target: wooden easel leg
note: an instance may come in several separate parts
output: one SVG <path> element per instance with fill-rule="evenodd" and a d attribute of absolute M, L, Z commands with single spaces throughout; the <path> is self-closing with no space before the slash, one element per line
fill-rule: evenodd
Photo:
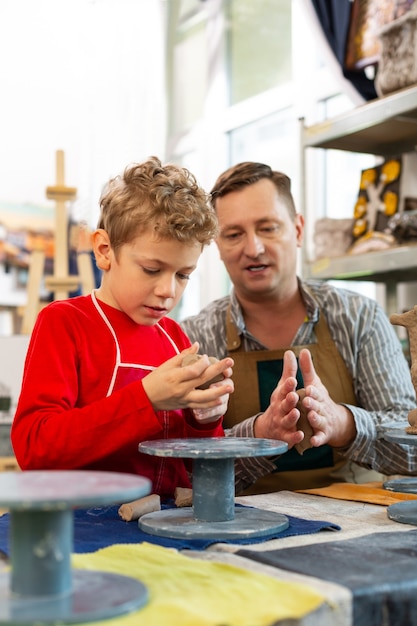
<path fill-rule="evenodd" d="M 82 252 L 77 254 L 78 275 L 80 279 L 81 291 L 83 295 L 88 295 L 92 292 L 95 287 L 94 275 L 91 256 L 89 252 Z"/>
<path fill-rule="evenodd" d="M 28 298 L 24 313 L 22 324 L 22 334 L 31 334 L 39 310 L 40 302 L 40 288 L 44 270 L 45 254 L 43 250 L 35 250 L 31 253 L 28 274 L 28 281 L 27 292 Z"/>

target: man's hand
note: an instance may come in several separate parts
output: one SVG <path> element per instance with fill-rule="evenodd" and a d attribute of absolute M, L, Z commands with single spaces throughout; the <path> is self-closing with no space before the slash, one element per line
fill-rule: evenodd
<path fill-rule="evenodd" d="M 300 351 L 299 364 L 303 379 L 306 394 L 302 404 L 307 411 L 307 418 L 313 430 L 310 442 L 313 447 L 318 447 L 327 443 L 333 447 L 347 447 L 352 443 L 356 435 L 356 429 L 352 413 L 345 406 L 335 403 L 331 398 L 326 387 L 322 383 L 315 370 L 309 350 L 305 349 Z M 270 404 L 266 411 L 257 418 L 254 429 L 256 437 L 272 438 L 286 442 L 289 449 L 303 440 L 304 436 L 303 431 L 297 429 L 300 412 L 296 407 L 298 400 L 296 375 L 297 371 L 297 361 L 293 351 L 285 351 L 284 360 L 283 374 L 276 388 L 272 394 Z"/>
<path fill-rule="evenodd" d="M 297 369 L 297 361 L 295 355 L 292 351 L 288 350 L 284 355 L 283 372 L 280 380 L 271 396 L 270 404 L 266 411 L 258 417 L 255 423 L 254 431 L 256 437 L 266 438 L 280 440 L 286 442 L 289 448 L 302 441 L 304 434 L 301 430 L 297 430 L 297 422 L 301 413 L 296 407 L 298 400 L 298 394 L 296 393 L 297 381 L 296 377 Z"/>
<path fill-rule="evenodd" d="M 307 348 L 300 351 L 299 364 L 303 378 L 306 395 L 302 404 L 307 411 L 307 418 L 313 429 L 314 433 L 310 440 L 312 447 L 318 447 L 327 443 L 333 447 L 347 447 L 352 443 L 356 435 L 356 429 L 354 419 L 350 410 L 344 406 L 336 403 L 332 400 L 326 388 L 315 371 L 311 355 Z"/>

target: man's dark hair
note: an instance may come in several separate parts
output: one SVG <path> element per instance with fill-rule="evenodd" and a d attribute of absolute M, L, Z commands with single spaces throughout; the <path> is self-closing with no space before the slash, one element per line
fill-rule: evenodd
<path fill-rule="evenodd" d="M 275 186 L 280 196 L 285 202 L 292 217 L 296 215 L 296 210 L 293 197 L 291 191 L 291 179 L 285 174 L 281 172 L 272 170 L 271 167 L 265 164 L 256 162 L 241 162 L 229 168 L 218 177 L 211 191 L 212 206 L 216 207 L 216 199 L 222 197 L 229 193 L 243 189 L 245 187 L 256 183 L 263 179 L 269 179 Z"/>

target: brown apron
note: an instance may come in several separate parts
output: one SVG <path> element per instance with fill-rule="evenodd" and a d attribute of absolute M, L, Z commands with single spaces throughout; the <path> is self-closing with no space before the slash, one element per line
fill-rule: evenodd
<path fill-rule="evenodd" d="M 226 317 L 227 346 L 229 355 L 234 359 L 233 376 L 235 390 L 229 399 L 228 409 L 224 419 L 224 427 L 229 428 L 245 419 L 265 410 L 269 406 L 270 397 L 282 374 L 284 353 L 287 349 L 245 351 L 241 343 L 241 338 L 231 317 L 231 309 L 229 305 Z M 275 461 L 276 471 L 261 478 L 245 492 L 245 494 L 264 493 L 282 490 L 291 490 L 321 487 L 337 481 L 361 482 L 381 479 L 381 475 L 365 469 L 342 457 L 327 444 L 318 448 L 307 449 L 302 456 L 293 448 Z M 356 406 L 357 402 L 354 391 L 352 378 L 331 337 L 325 316 L 321 313 L 314 329 L 318 343 L 289 347 L 297 357 L 303 348 L 309 349 L 317 373 L 334 401 Z M 299 370 L 297 376 L 299 388 L 304 386 Z"/>

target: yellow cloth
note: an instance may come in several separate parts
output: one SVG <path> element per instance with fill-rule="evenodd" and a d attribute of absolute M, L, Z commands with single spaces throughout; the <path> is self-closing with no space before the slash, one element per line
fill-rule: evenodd
<path fill-rule="evenodd" d="M 412 500 L 417 499 L 417 494 L 394 492 L 383 488 L 381 482 L 373 482 L 371 483 L 358 484 L 348 483 L 334 483 L 326 487 L 300 490 L 298 492 L 307 494 L 323 496 L 331 498 L 338 499 L 363 502 L 388 506 L 397 502 L 405 500 Z"/>
<path fill-rule="evenodd" d="M 72 555 L 72 564 L 74 568 L 112 572 L 138 578 L 148 589 L 150 600 L 146 606 L 135 612 L 100 622 L 94 622 L 95 626 L 210 626 L 269 626 L 277 620 L 302 617 L 319 607 L 324 601 L 324 597 L 307 585 L 285 582 L 263 574 L 252 572 L 236 566 L 188 557 L 171 548 L 166 548 L 146 543 L 131 545 L 113 545 L 93 553 Z"/>

